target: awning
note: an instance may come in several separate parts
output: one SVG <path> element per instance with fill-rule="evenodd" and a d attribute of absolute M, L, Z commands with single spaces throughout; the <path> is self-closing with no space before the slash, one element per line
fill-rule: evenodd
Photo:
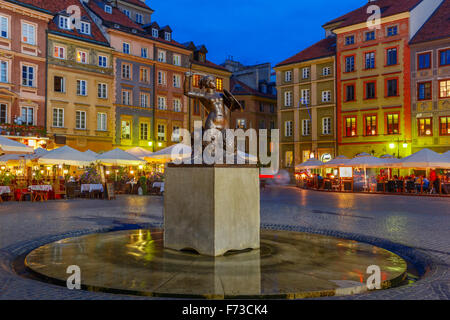
<path fill-rule="evenodd" d="M 128 150 L 126 150 L 126 152 L 140 159 L 145 160 L 145 158 L 151 156 L 152 152 L 140 147 L 135 147 Z"/>
<path fill-rule="evenodd" d="M 171 146 L 156 152 L 152 153 L 150 156 L 146 157 L 146 160 L 150 162 L 154 161 L 157 162 L 169 162 L 177 159 L 181 159 L 186 158 L 191 156 L 191 147 L 184 144 L 177 144 L 172 146 Z"/>
<path fill-rule="evenodd" d="M 101 164 L 109 166 L 133 166 L 144 165 L 145 161 L 140 159 L 129 153 L 121 149 L 117 148 L 116 149 L 106 152 L 102 154 L 98 155 L 97 160 Z"/>
<path fill-rule="evenodd" d="M 399 163 L 399 167 L 406 168 L 419 168 L 423 169 L 434 168 L 450 168 L 450 159 L 431 150 L 425 148 L 403 159 Z"/>
<path fill-rule="evenodd" d="M 95 163 L 96 159 L 93 157 L 83 153 L 68 146 L 64 146 L 59 148 L 52 150 L 47 153 L 39 158 L 38 161 L 40 164 L 57 165 L 85 166 Z"/>
<path fill-rule="evenodd" d="M 33 148 L 27 146 L 14 140 L 3 137 L 0 136 L 0 150 L 2 153 L 9 154 L 28 154 L 33 153 Z"/>
<path fill-rule="evenodd" d="M 314 159 L 310 159 L 301 164 L 296 166 L 295 168 L 298 169 L 312 169 L 319 168 L 324 164 L 322 161 Z"/>

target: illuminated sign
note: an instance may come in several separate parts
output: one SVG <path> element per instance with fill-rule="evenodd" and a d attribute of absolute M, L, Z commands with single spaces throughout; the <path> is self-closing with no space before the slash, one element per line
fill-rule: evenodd
<path fill-rule="evenodd" d="M 353 168 L 351 167 L 340 167 L 339 170 L 339 176 L 342 178 L 352 178 L 353 176 Z"/>

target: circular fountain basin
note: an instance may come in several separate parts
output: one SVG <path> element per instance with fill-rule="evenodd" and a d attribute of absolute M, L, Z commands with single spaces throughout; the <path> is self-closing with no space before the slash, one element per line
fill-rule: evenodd
<path fill-rule="evenodd" d="M 68 277 L 67 268 L 73 265 L 80 267 L 82 289 L 122 294 L 129 294 L 162 297 L 175 297 L 219 299 L 236 298 L 277 298 L 290 299 L 355 294 L 368 291 L 366 283 L 371 274 L 367 273 L 369 266 L 378 266 L 381 271 L 381 287 L 384 289 L 401 284 L 406 279 L 407 263 L 396 254 L 375 246 L 354 241 L 325 236 L 294 232 L 261 230 L 261 249 L 241 252 L 230 252 L 222 257 L 213 258 L 199 255 L 193 252 L 180 252 L 163 248 L 163 230 L 132 230 L 88 235 L 59 241 L 40 247 L 28 254 L 25 260 L 26 267 L 34 274 L 44 281 L 66 286 Z"/>

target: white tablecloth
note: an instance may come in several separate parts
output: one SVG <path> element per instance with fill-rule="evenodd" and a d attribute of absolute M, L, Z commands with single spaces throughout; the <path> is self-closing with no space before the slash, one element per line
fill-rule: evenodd
<path fill-rule="evenodd" d="M 0 186 L 0 195 L 5 194 L 7 194 L 11 192 L 10 187 L 8 186 Z"/>
<path fill-rule="evenodd" d="M 101 184 L 82 184 L 81 187 L 81 192 L 89 192 L 98 191 L 103 192 L 104 190 L 103 185 Z"/>
<path fill-rule="evenodd" d="M 164 182 L 154 182 L 153 184 L 153 188 L 160 188 L 160 192 L 164 192 Z"/>
<path fill-rule="evenodd" d="M 52 186 L 50 185 L 33 185 L 29 186 L 29 188 L 31 191 L 43 191 L 47 192 L 52 191 Z"/>

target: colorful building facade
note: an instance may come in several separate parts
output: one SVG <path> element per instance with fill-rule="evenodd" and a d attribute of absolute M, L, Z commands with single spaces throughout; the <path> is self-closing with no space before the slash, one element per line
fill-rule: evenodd
<path fill-rule="evenodd" d="M 283 168 L 293 170 L 294 166 L 312 158 L 327 160 L 336 156 L 336 90 L 336 65 L 335 61 L 336 37 L 331 36 L 324 39 L 282 62 L 276 66 L 278 99 L 278 126 L 280 130 L 281 147 L 280 152 L 280 163 Z"/>
<path fill-rule="evenodd" d="M 21 3 L 14 1 L 5 1 L 1 0 L 0 6 L 0 134 L 33 147 L 45 146 L 49 143 L 45 133 L 46 119 L 46 85 L 45 81 L 46 63 L 46 34 L 48 27 L 48 23 L 53 17 L 51 12 L 39 6 L 40 1 L 30 1 L 26 0 Z"/>
<path fill-rule="evenodd" d="M 411 56 L 409 41 L 441 2 L 432 0 L 426 1 L 410 0 L 402 2 L 390 0 L 377 0 L 324 25 L 325 29 L 337 35 L 337 137 L 339 154 L 351 157 L 363 152 L 379 156 L 390 153 L 400 158 L 411 154 L 412 144 L 411 111 Z M 383 8 L 379 26 L 375 28 L 369 28 L 367 9 L 371 5 L 377 5 Z"/>
<path fill-rule="evenodd" d="M 424 148 L 429 148 L 440 153 L 444 153 L 450 149 L 450 19 L 450 0 L 445 0 L 410 42 L 411 51 L 412 103 L 412 153 Z"/>

